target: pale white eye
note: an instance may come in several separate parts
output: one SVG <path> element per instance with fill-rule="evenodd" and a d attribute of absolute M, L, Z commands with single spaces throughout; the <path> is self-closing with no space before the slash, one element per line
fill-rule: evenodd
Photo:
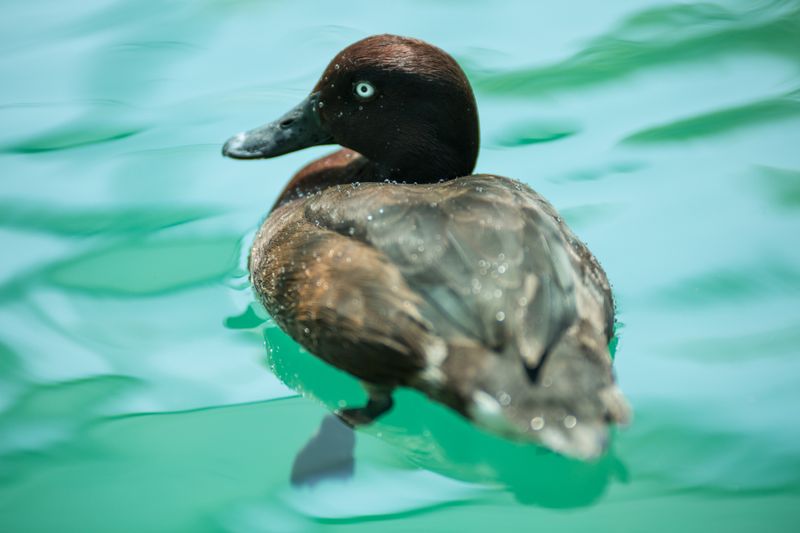
<path fill-rule="evenodd" d="M 370 83 L 366 81 L 361 81 L 356 83 L 354 87 L 354 91 L 357 97 L 365 100 L 373 97 L 376 92 L 374 86 Z"/>

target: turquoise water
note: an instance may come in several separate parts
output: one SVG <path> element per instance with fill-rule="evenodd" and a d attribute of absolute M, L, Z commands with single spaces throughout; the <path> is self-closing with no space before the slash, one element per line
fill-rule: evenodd
<path fill-rule="evenodd" d="M 234 1 L 89 0 L 79 3 L 37 0 L 5 4 L 0 25 L 0 386 L 0 532 L 56 531 L 483 531 L 496 527 L 546 531 L 794 531 L 800 515 L 800 91 L 800 2 L 739 1 L 698 4 L 631 0 L 536 3 L 521 2 L 293 3 Z M 447 49 L 462 63 L 476 89 L 484 141 L 477 170 L 523 179 L 551 200 L 601 260 L 616 290 L 621 328 L 615 361 L 620 383 L 634 406 L 635 422 L 617 434 L 611 452 L 598 463 L 583 464 L 487 435 L 411 391 L 399 394 L 397 408 L 379 424 L 353 435 L 328 420 L 328 408 L 364 400 L 356 382 L 305 354 L 254 305 L 243 263 L 253 232 L 294 170 L 331 147 L 315 148 L 268 161 L 240 162 L 221 158 L 220 146 L 231 134 L 275 118 L 303 98 L 334 53 L 361 37 L 382 31 L 420 37 Z"/>

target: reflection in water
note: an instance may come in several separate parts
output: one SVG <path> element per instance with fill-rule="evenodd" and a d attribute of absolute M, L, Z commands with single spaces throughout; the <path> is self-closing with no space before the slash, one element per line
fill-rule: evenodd
<path fill-rule="evenodd" d="M 369 433 L 392 445 L 410 463 L 457 480 L 502 487 L 512 493 L 518 502 L 556 508 L 571 508 L 589 505 L 601 496 L 613 480 L 628 481 L 627 471 L 612 447 L 607 454 L 596 462 L 590 463 L 569 459 L 530 444 L 513 442 L 483 432 L 444 408 L 436 405 L 411 390 L 396 393 L 398 400 L 394 410 L 358 434 Z M 298 349 L 284 333 L 276 328 L 266 330 L 270 354 L 269 363 L 279 378 L 310 397 L 317 398 L 332 408 L 342 404 L 341 398 L 349 390 L 360 392 L 355 380 Z M 320 478 L 336 477 L 346 471 L 352 473 L 353 432 L 330 414 L 324 419 L 319 431 L 297 455 L 292 472 L 292 484 L 312 484 Z M 360 400 L 350 400 L 350 404 L 357 405 Z"/>

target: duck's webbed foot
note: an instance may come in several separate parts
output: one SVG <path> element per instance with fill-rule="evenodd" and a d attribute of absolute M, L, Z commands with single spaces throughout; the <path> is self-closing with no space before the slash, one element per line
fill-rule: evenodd
<path fill-rule="evenodd" d="M 342 409 L 334 411 L 337 417 L 349 426 L 354 428 L 358 426 L 367 425 L 373 422 L 379 417 L 390 410 L 393 406 L 392 387 L 385 387 L 368 384 L 363 384 L 369 396 L 369 400 L 364 407 Z"/>

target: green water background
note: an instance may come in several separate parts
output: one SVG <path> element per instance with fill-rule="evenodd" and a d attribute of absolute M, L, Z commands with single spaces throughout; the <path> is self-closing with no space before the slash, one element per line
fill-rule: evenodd
<path fill-rule="evenodd" d="M 0 20 L 0 433 L 0 531 L 140 532 L 351 531 L 484 531 L 494 529 L 551 531 L 796 531 L 800 512 L 800 40 L 800 1 L 683 3 L 618 0 L 602 2 L 319 2 L 110 0 L 5 2 Z M 618 297 L 620 333 L 616 362 L 619 380 L 635 408 L 635 423 L 617 435 L 610 455 L 588 466 L 486 435 L 411 391 L 399 394 L 397 408 L 379 424 L 357 434 L 351 475 L 296 487 L 289 482 L 294 462 L 331 407 L 364 399 L 355 382 L 304 354 L 255 308 L 243 266 L 252 233 L 293 171 L 331 148 L 317 148 L 260 163 L 222 159 L 220 145 L 231 134 L 275 118 L 304 97 L 333 53 L 359 38 L 382 31 L 417 36 L 443 47 L 460 60 L 476 89 L 484 137 L 477 170 L 524 180 L 551 200 L 604 264 Z"/>

